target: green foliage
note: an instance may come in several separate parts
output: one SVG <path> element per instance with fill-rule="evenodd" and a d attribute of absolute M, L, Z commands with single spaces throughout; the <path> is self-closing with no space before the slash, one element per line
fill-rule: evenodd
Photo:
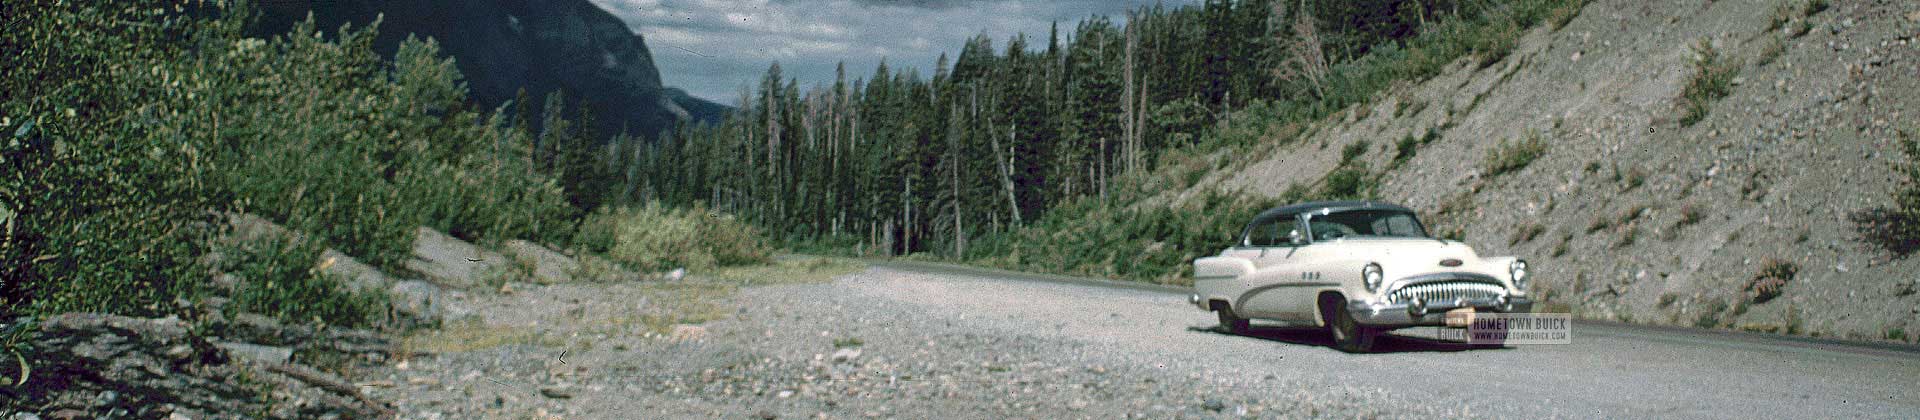
<path fill-rule="evenodd" d="M 1856 230 L 1866 242 L 1892 253 L 1897 257 L 1905 257 L 1920 249 L 1920 139 L 1908 131 L 1899 131 L 1898 144 L 1906 158 L 1893 165 L 1892 170 L 1898 177 L 1900 183 L 1892 195 L 1893 205 L 1857 211 L 1850 215 Z"/>
<path fill-rule="evenodd" d="M 1294 141 L 1328 116 L 1374 99 L 1396 83 L 1433 77 L 1451 63 L 1477 58 L 1485 66 L 1502 60 L 1534 24 L 1561 24 L 1579 12 L 1584 0 L 1475 0 L 1438 3 L 1316 0 L 1300 2 L 1263 0 L 1140 8 L 1123 20 L 1095 18 L 1051 34 L 1047 44 L 1033 48 L 1018 34 L 997 51 L 987 37 L 970 38 L 954 61 L 941 60 L 931 75 L 880 65 L 865 79 L 844 78 L 804 93 L 774 65 L 757 86 L 740 92 L 742 108 L 722 124 L 677 129 L 672 136 L 640 148 L 620 166 L 631 181 L 614 206 L 656 201 L 673 206 L 709 205 L 754 223 L 787 244 L 844 244 L 862 253 L 908 255 L 923 253 L 1016 268 L 1177 282 L 1189 260 L 1229 241 L 1210 236 L 1233 230 L 1246 221 L 1188 214 L 1209 201 L 1251 214 L 1256 200 L 1223 197 L 1198 183 L 1211 171 L 1229 170 L 1278 143 Z M 1368 145 L 1346 150 L 1339 170 L 1297 188 L 1281 200 L 1373 196 L 1381 178 L 1360 163 Z M 1391 166 L 1402 163 L 1416 152 L 1403 140 Z M 1418 114 L 1421 103 L 1408 103 L 1400 112 Z M 1432 129 L 1415 141 L 1424 144 L 1439 135 Z M 1314 66 L 1297 65 L 1317 54 Z"/>
<path fill-rule="evenodd" d="M 1347 145 L 1342 148 L 1341 152 L 1339 165 L 1344 166 L 1352 163 L 1366 152 L 1371 145 L 1370 141 L 1361 140 Z"/>
<path fill-rule="evenodd" d="M 1522 169 L 1547 152 L 1547 144 L 1534 132 L 1529 132 L 1525 139 L 1515 142 L 1511 142 L 1504 140 L 1488 153 L 1482 166 L 1486 177 L 1491 178 Z"/>
<path fill-rule="evenodd" d="M 589 216 L 581 225 L 577 243 L 586 251 L 605 254 L 628 268 L 644 271 L 662 271 L 683 267 L 693 270 L 767 262 L 772 252 L 759 230 L 730 216 L 700 207 L 682 209 L 665 207 L 653 202 L 639 207 L 604 209 Z"/>
<path fill-rule="evenodd" d="M 204 249 L 206 209 L 216 202 L 211 186 L 194 176 L 211 164 L 211 146 L 161 124 L 160 118 L 191 110 L 192 102 L 168 87 L 184 81 L 173 69 L 152 66 L 186 54 L 174 40 L 213 37 L 234 29 L 227 21 L 198 26 L 189 18 L 155 11 L 156 3 L 22 1 L 4 5 L 5 31 L 0 31 L 0 50 L 6 51 L 8 62 L 0 80 L 0 176 L 0 317 L 70 311 L 108 311 L 150 316 L 168 311 L 174 297 L 191 292 L 204 271 L 194 260 Z"/>
<path fill-rule="evenodd" d="M 1322 182 L 1322 188 L 1319 198 L 1332 199 L 1358 199 L 1372 197 L 1379 188 L 1379 177 L 1368 170 L 1364 164 L 1354 164 L 1337 169 L 1327 175 Z"/>
<path fill-rule="evenodd" d="M 342 280 L 325 274 L 315 263 L 324 247 L 316 241 L 268 235 L 264 237 L 219 247 L 221 258 L 217 268 L 242 280 L 231 296 L 231 302 L 224 308 L 231 313 L 249 312 L 271 316 L 289 323 L 312 323 L 352 327 L 371 326 L 382 320 L 388 305 L 387 296 L 381 291 L 354 292 L 346 289 Z"/>
<path fill-rule="evenodd" d="M 1701 120 L 1708 114 L 1710 105 L 1714 102 L 1730 94 L 1732 81 L 1737 75 L 1742 65 L 1739 60 L 1723 57 L 1710 41 L 1702 39 L 1691 47 L 1696 56 L 1691 65 L 1692 72 L 1681 94 L 1683 112 L 1680 121 L 1683 126 L 1689 126 Z"/>
<path fill-rule="evenodd" d="M 1402 165 L 1416 156 L 1421 142 L 1412 135 L 1408 135 L 1397 141 L 1395 145 L 1395 154 L 1390 166 L 1395 167 Z"/>
<path fill-rule="evenodd" d="M 310 235 L 315 240 L 383 268 L 397 268 L 407 256 L 415 228 L 425 225 L 466 238 L 521 238 L 563 243 L 571 233 L 574 214 L 559 187 L 527 166 L 528 135 L 504 125 L 505 117 L 468 110 L 458 71 L 430 40 L 408 40 L 388 63 L 372 51 L 373 29 L 344 28 L 328 34 L 305 22 L 281 38 L 248 38 L 242 30 L 251 12 L 244 6 L 149 0 L 110 3 L 30 0 L 8 4 L 0 42 L 16 60 L 0 80 L 0 132 L 0 210 L 0 295 L 5 301 L 0 314 L 93 311 L 154 315 L 170 312 L 173 299 L 196 291 L 207 270 L 198 260 L 220 223 L 210 211 L 239 211 L 259 215 Z M 292 291 L 250 295 L 260 303 L 295 298 L 287 293 L 325 293 L 316 282 L 287 276 Z M 351 305 L 290 309 L 289 316 L 345 317 Z"/>
<path fill-rule="evenodd" d="M 1120 209 L 1101 206 L 1093 200 L 1079 200 L 1051 211 L 1042 219 L 1007 234 L 987 236 L 971 247 L 967 261 L 1004 268 L 1120 278 L 1166 284 L 1186 284 L 1189 280 L 1186 266 L 1193 258 L 1209 255 L 1232 245 L 1246 222 L 1259 212 L 1284 203 L 1276 199 L 1263 199 L 1246 194 L 1208 190 L 1176 208 L 1154 206 Z"/>

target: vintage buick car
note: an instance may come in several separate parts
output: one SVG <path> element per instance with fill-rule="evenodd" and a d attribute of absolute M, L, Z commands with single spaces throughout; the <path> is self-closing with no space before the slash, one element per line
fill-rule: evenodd
<path fill-rule="evenodd" d="M 1194 260 L 1195 292 L 1188 299 L 1202 310 L 1216 311 L 1222 327 L 1235 334 L 1247 331 L 1250 318 L 1328 328 L 1338 349 L 1351 352 L 1367 352 L 1378 334 L 1398 327 L 1446 325 L 1450 311 L 1458 320 L 1462 314 L 1477 312 L 1529 312 L 1532 302 L 1526 291 L 1528 263 L 1514 257 L 1479 257 L 1467 244 L 1430 237 L 1412 210 L 1398 205 L 1366 201 L 1304 203 L 1271 209 L 1257 215 L 1243 230 L 1237 245 L 1214 256 Z"/>

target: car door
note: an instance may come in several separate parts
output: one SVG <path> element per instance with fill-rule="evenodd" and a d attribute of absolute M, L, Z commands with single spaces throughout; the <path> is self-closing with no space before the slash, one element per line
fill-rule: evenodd
<path fill-rule="evenodd" d="M 1260 236 L 1265 240 L 1255 243 L 1257 250 L 1249 250 L 1250 254 L 1246 256 L 1256 267 L 1255 272 L 1246 277 L 1245 291 L 1239 298 L 1239 307 L 1245 316 L 1272 319 L 1295 320 L 1311 316 L 1310 312 L 1301 310 L 1302 300 L 1312 300 L 1300 297 L 1297 289 L 1315 280 L 1314 273 L 1305 272 L 1301 269 L 1307 265 L 1306 253 L 1310 251 L 1310 244 L 1294 244 L 1290 234 L 1302 228 L 1296 218 L 1286 218 L 1267 225 Z"/>

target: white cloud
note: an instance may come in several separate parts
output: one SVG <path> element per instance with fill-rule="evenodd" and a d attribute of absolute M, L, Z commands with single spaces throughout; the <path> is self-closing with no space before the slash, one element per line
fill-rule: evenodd
<path fill-rule="evenodd" d="M 954 56 L 968 38 L 985 33 L 999 46 L 1016 33 L 1027 32 L 1032 47 L 1041 49 L 1050 23 L 1058 20 L 1063 31 L 1072 29 L 1075 21 L 1098 13 L 1118 17 L 1126 10 L 1156 0 L 1077 0 L 1033 2 L 1006 0 L 771 0 L 591 0 L 627 22 L 645 37 L 666 85 L 684 88 L 694 95 L 724 103 L 736 102 L 741 86 L 756 83 L 771 62 L 779 61 L 785 76 L 797 78 L 803 86 L 832 83 L 836 63 L 845 61 L 849 78 L 868 77 L 883 57 L 892 69 L 918 68 L 923 75 L 931 73 L 935 57 L 944 52 Z M 1167 0 L 1169 7 L 1192 0 Z"/>

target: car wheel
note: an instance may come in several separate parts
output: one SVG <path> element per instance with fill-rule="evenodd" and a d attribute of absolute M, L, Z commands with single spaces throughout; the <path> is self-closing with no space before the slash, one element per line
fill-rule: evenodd
<path fill-rule="evenodd" d="M 1335 348 L 1342 351 L 1355 353 L 1366 352 L 1370 350 L 1379 332 L 1375 329 L 1357 323 L 1347 309 L 1345 301 L 1336 301 L 1330 307 L 1325 317 L 1329 331 L 1333 338 Z"/>
<path fill-rule="evenodd" d="M 1237 317 L 1228 307 L 1221 307 L 1216 310 L 1219 320 L 1220 325 L 1226 332 L 1234 334 L 1243 334 L 1250 330 L 1250 320 Z"/>

